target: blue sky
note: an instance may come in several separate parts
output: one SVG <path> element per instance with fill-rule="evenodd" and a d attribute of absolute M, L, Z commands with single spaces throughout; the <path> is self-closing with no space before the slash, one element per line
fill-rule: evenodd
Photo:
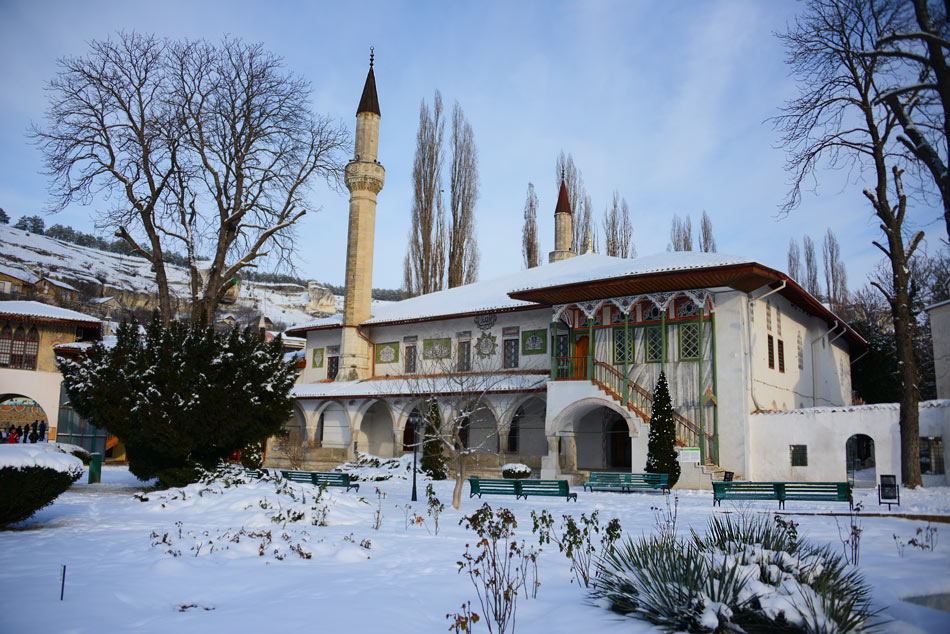
<path fill-rule="evenodd" d="M 46 104 L 45 83 L 55 74 L 57 57 L 85 54 L 89 40 L 106 38 L 120 29 L 151 32 L 161 36 L 218 39 L 225 33 L 261 43 L 285 59 L 287 67 L 313 83 L 313 109 L 339 119 L 352 130 L 371 45 L 376 47 L 376 76 L 382 117 L 378 157 L 388 173 L 377 211 L 374 287 L 400 287 L 411 203 L 411 173 L 419 105 L 439 88 L 448 107 L 457 99 L 472 125 L 479 152 L 481 195 L 475 210 L 483 280 L 521 268 L 521 219 L 528 181 L 533 182 L 540 199 L 539 226 L 542 253 L 553 249 L 553 211 L 556 200 L 555 159 L 561 150 L 574 154 L 599 220 L 615 189 L 630 203 L 636 245 L 641 256 L 666 249 L 672 215 L 691 216 L 695 228 L 704 209 L 711 217 L 719 252 L 747 256 L 784 271 L 789 238 L 810 234 L 818 243 L 829 226 L 840 240 L 852 290 L 861 286 L 881 255 L 870 243 L 881 235 L 856 173 L 824 171 L 816 191 L 805 194 L 800 208 L 784 219 L 776 216 L 788 188 L 783 151 L 768 119 L 795 93 L 775 31 L 782 30 L 802 7 L 799 3 L 771 1 L 683 2 L 270 2 L 17 2 L 1 0 L 0 12 L 0 205 L 14 219 L 44 210 L 48 183 L 39 154 L 24 134 L 31 121 L 41 123 Z M 299 274 L 316 280 L 343 283 L 348 205 L 346 195 L 318 187 L 312 196 L 314 210 L 299 227 Z M 935 249 L 944 231 L 937 208 L 916 202 L 911 214 Z M 45 220 L 93 232 L 92 217 L 101 201 L 89 207 L 75 206 Z"/>

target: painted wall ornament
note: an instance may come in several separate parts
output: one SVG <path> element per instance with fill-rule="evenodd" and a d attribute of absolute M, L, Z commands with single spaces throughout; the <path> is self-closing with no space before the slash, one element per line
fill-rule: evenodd
<path fill-rule="evenodd" d="M 324 356 L 325 348 L 317 348 L 313 349 L 312 356 L 312 368 L 322 368 L 324 364 Z"/>
<path fill-rule="evenodd" d="M 474 319 L 475 324 L 482 330 L 487 330 L 493 327 L 497 320 L 497 316 L 493 314 L 478 315 Z"/>
<path fill-rule="evenodd" d="M 483 332 L 479 337 L 476 342 L 475 348 L 477 353 L 480 358 L 487 358 L 493 356 L 497 350 L 497 337 L 486 332 Z"/>
<path fill-rule="evenodd" d="M 399 342 L 390 342 L 392 343 L 376 344 L 376 362 L 380 364 L 397 363 L 399 360 L 399 350 L 400 346 Z"/>
<path fill-rule="evenodd" d="M 522 355 L 546 354 L 547 330 L 531 330 L 521 332 L 522 340 Z"/>
<path fill-rule="evenodd" d="M 445 359 L 451 357 L 451 342 L 449 338 L 440 338 L 438 339 L 426 339 L 423 343 L 423 358 L 431 360 Z"/>

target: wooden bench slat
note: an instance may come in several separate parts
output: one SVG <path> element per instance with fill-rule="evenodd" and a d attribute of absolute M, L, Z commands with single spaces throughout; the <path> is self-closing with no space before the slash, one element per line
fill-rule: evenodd
<path fill-rule="evenodd" d="M 623 492 L 645 491 L 658 489 L 669 490 L 669 474 L 645 473 L 591 472 L 590 480 L 583 485 L 585 490 L 601 489 L 606 490 L 619 490 Z"/>
<path fill-rule="evenodd" d="M 340 472 L 321 472 L 282 470 L 281 472 L 284 478 L 295 482 L 302 483 L 311 484 L 315 486 L 329 486 L 346 487 L 347 491 L 352 488 L 359 491 L 359 483 L 351 483 L 349 474 Z"/>
<path fill-rule="evenodd" d="M 569 486 L 566 480 L 540 480 L 518 479 L 484 479 L 473 476 L 469 478 L 470 490 L 470 498 L 476 495 L 480 498 L 484 494 L 514 495 L 518 498 L 530 495 L 553 496 L 564 496 L 569 500 L 576 500 L 576 493 L 569 492 Z"/>
<path fill-rule="evenodd" d="M 775 500 L 779 502 L 779 508 L 783 510 L 786 501 L 834 501 L 849 502 L 853 509 L 851 486 L 846 482 L 733 482 L 713 482 L 714 498 L 714 505 L 721 505 L 721 501 L 725 499 L 744 500 Z"/>

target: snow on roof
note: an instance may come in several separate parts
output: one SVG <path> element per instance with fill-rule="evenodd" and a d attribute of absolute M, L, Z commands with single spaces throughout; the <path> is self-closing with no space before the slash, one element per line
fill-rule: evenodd
<path fill-rule="evenodd" d="M 449 377 L 441 379 L 437 377 L 405 377 L 389 379 L 370 379 L 359 381 L 344 381 L 295 384 L 291 391 L 291 395 L 296 398 L 348 398 L 362 396 L 406 395 L 420 395 L 430 393 L 443 393 L 448 394 L 460 391 L 459 385 Z M 548 379 L 548 375 L 510 374 L 497 374 L 487 378 L 481 383 L 476 377 L 471 385 L 461 387 L 473 393 L 523 392 L 537 390 L 543 387 Z"/>
<path fill-rule="evenodd" d="M 95 304 L 103 304 L 115 300 L 115 297 L 109 296 L 110 297 L 94 298 L 90 299 L 88 303 Z"/>
<path fill-rule="evenodd" d="M 99 319 L 74 311 L 34 301 L 0 301 L 0 314 L 43 318 L 43 319 L 86 322 L 97 325 L 101 323 Z"/>
<path fill-rule="evenodd" d="M 925 307 L 926 312 L 927 311 L 944 306 L 950 304 L 950 299 L 932 304 Z"/>
<path fill-rule="evenodd" d="M 46 277 L 42 277 L 40 281 L 45 281 L 53 285 L 64 289 L 78 292 L 79 290 L 65 282 Z"/>
<path fill-rule="evenodd" d="M 488 280 L 383 305 L 374 305 L 372 318 L 362 323 L 370 325 L 422 319 L 441 316 L 513 309 L 535 306 L 534 302 L 510 298 L 509 293 L 590 281 L 624 277 L 670 271 L 698 269 L 755 262 L 746 258 L 714 253 L 686 252 L 669 252 L 632 259 L 621 258 L 591 253 Z M 291 329 L 296 332 L 316 328 L 342 325 L 342 315 L 302 324 Z"/>
<path fill-rule="evenodd" d="M 0 273 L 23 281 L 34 285 L 38 280 L 38 278 L 27 270 L 2 264 L 0 264 Z"/>
<path fill-rule="evenodd" d="M 342 326 L 343 316 L 342 314 L 337 314 L 330 317 L 322 318 L 301 324 L 293 327 L 285 331 L 284 335 L 287 336 L 287 333 L 291 331 L 298 331 L 317 328 L 321 328 L 337 326 Z"/>

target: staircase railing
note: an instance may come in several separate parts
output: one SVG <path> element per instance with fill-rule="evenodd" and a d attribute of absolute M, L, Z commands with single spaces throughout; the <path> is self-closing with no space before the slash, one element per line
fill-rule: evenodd
<path fill-rule="evenodd" d="M 593 365 L 593 374 L 591 380 L 624 406 L 633 411 L 645 421 L 649 421 L 652 414 L 654 398 L 651 393 L 609 364 L 594 360 Z M 699 447 L 705 442 L 704 452 L 707 461 L 716 461 L 715 440 L 714 436 L 701 429 L 697 425 L 674 410 L 673 417 L 676 424 L 676 441 L 680 446 Z"/>

